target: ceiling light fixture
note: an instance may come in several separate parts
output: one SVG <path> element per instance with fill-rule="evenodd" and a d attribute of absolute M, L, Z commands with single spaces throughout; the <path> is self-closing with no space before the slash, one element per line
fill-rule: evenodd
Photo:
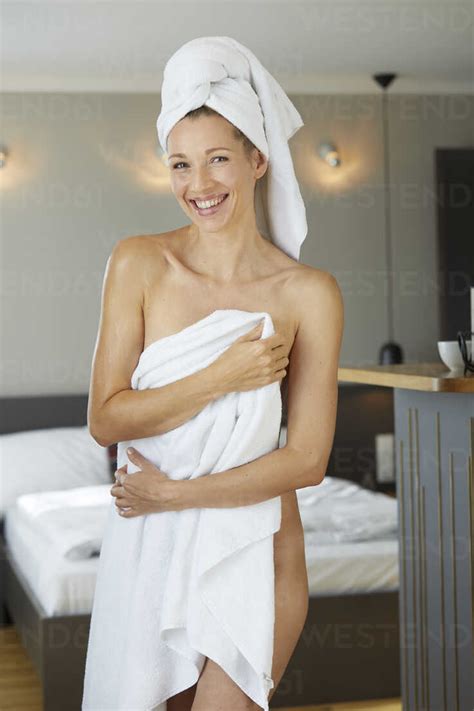
<path fill-rule="evenodd" d="M 397 76 L 393 73 L 381 73 L 372 76 L 373 80 L 382 88 L 382 126 L 383 148 L 384 184 L 385 199 L 384 203 L 385 221 L 385 255 L 387 279 L 388 283 L 386 309 L 388 340 L 379 348 L 379 365 L 403 363 L 403 349 L 394 339 L 394 293 L 392 261 L 391 214 L 390 170 L 389 129 L 387 107 L 387 95 L 386 90 Z"/>

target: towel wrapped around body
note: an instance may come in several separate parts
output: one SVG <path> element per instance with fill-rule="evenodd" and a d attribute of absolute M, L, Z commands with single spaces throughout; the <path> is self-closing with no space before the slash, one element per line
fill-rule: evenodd
<path fill-rule="evenodd" d="M 165 711 L 167 699 L 197 682 L 207 656 L 216 662 L 253 701 L 268 711 L 268 692 L 274 685 L 271 676 L 275 618 L 273 536 L 281 526 L 281 500 L 279 496 L 257 504 L 227 508 L 191 508 L 127 518 L 120 517 L 112 497 L 100 556 L 87 653 L 82 710 L 87 711 Z M 228 393 L 213 401 L 187 422 L 161 435 L 118 443 L 118 468 L 128 461 L 127 472 L 132 473 L 138 469 L 126 457 L 126 447 L 133 446 L 172 479 L 192 479 L 237 467 L 277 449 L 281 422 L 280 381 L 254 390 Z M 264 319 L 262 339 L 275 333 L 270 314 L 221 308 L 179 332 L 152 342 L 142 353 L 131 380 L 132 389 L 158 388 L 205 368 L 218 358 L 234 341 Z"/>

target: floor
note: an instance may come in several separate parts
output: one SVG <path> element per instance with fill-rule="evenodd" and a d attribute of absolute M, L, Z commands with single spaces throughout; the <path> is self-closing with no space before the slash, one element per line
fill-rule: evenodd
<path fill-rule="evenodd" d="M 42 711 L 41 700 L 41 686 L 35 671 L 19 639 L 14 626 L 10 625 L 5 627 L 0 627 L 0 710 L 5 711 Z M 278 711 L 402 711 L 400 699 L 345 703 L 329 705 L 309 706 L 294 708 L 278 709 Z"/>
<path fill-rule="evenodd" d="M 0 708 L 4 711 L 42 711 L 40 682 L 32 665 L 19 639 L 14 626 L 0 627 Z"/>

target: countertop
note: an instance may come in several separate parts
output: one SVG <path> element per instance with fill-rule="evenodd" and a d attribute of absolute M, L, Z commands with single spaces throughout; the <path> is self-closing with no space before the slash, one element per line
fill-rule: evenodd
<path fill-rule="evenodd" d="M 474 393 L 474 373 L 468 371 L 465 377 L 462 369 L 455 371 L 451 371 L 442 363 L 419 363 L 388 365 L 361 365 L 338 367 L 338 383 L 358 383 L 417 390 L 421 391 L 444 392 Z"/>

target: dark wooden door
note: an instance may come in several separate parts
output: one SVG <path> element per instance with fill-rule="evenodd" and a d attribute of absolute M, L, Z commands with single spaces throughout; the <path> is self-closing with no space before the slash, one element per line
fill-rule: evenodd
<path fill-rule="evenodd" d="M 471 326 L 470 319 L 470 287 L 474 285 L 474 148 L 462 148 L 458 149 L 439 149 L 435 150 L 437 205 L 438 261 L 439 277 L 440 319 L 439 340 L 456 340 L 457 330 L 469 331 Z"/>

